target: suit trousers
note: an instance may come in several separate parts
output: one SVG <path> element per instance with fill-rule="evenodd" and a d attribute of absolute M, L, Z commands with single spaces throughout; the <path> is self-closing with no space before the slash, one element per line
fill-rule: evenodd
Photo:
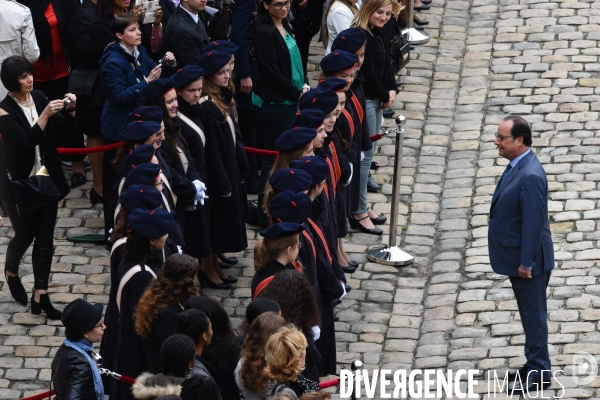
<path fill-rule="evenodd" d="M 20 261 L 33 241 L 32 265 L 34 276 L 34 289 L 47 290 L 48 284 L 52 261 L 54 228 L 56 224 L 58 206 L 58 202 L 54 201 L 39 208 L 25 215 L 20 215 L 14 203 L 2 199 L 2 205 L 8 216 L 15 232 L 15 236 L 10 241 L 7 249 L 6 256 L 5 269 L 12 273 L 18 274 Z"/>
<path fill-rule="evenodd" d="M 525 332 L 525 355 L 527 360 L 526 365 L 529 371 L 533 371 L 529 376 L 529 380 L 539 378 L 542 370 L 551 371 L 551 364 L 548 349 L 547 299 L 546 292 L 551 274 L 551 270 L 528 279 L 519 277 L 509 277 L 516 299 L 523 328 Z M 548 380 L 550 376 L 551 372 L 544 372 L 544 379 Z"/>

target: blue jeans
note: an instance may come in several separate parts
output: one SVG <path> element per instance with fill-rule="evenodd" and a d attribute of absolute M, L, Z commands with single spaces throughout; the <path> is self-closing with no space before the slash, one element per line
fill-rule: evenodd
<path fill-rule="evenodd" d="M 374 142 L 371 150 L 364 151 L 364 157 L 361 162 L 360 167 L 360 187 L 358 209 L 352 214 L 361 214 L 367 212 L 367 183 L 370 167 L 376 148 L 376 142 Z M 381 102 L 377 99 L 366 99 L 366 116 L 370 137 L 380 132 L 383 119 L 383 111 L 380 107 Z"/>

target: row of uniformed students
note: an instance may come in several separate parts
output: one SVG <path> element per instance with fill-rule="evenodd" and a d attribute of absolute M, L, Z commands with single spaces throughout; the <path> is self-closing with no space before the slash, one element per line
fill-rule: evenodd
<path fill-rule="evenodd" d="M 300 109 L 288 130 L 281 135 L 275 143 L 279 151 L 266 186 L 262 209 L 269 216 L 270 226 L 259 233 L 264 237 L 255 247 L 255 274 L 252 281 L 252 297 L 256 298 L 281 270 L 296 269 L 304 274 L 311 285 L 321 313 L 321 327 L 306 335 L 311 335 L 316 347 L 319 375 L 336 374 L 336 353 L 333 309 L 351 288 L 346 283 L 344 272 L 354 273 L 357 263 L 349 259 L 343 249 L 342 240 L 348 233 L 348 219 L 353 222 L 351 212 L 357 209 L 362 195 L 360 172 L 361 153 L 372 148 L 365 117 L 365 102 L 360 71 L 366 38 L 363 30 L 352 28 L 340 33 L 332 47 L 333 51 L 322 59 L 319 86 L 303 94 L 299 101 Z M 386 217 L 379 217 L 376 223 L 383 223 Z"/>

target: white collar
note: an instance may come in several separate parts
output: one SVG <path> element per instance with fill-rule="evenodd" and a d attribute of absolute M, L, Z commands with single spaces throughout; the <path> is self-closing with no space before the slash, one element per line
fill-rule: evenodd
<path fill-rule="evenodd" d="M 197 25 L 199 18 L 198 14 L 194 14 L 181 5 L 179 6 L 190 15 Z"/>

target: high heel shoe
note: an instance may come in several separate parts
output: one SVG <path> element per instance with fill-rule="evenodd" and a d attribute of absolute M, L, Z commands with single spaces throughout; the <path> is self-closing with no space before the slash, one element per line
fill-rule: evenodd
<path fill-rule="evenodd" d="M 218 284 L 210 280 L 206 274 L 201 270 L 198 270 L 198 277 L 202 285 L 206 284 L 208 287 L 216 289 L 230 289 L 231 285 L 228 283 L 224 283 Z"/>
<path fill-rule="evenodd" d="M 382 235 L 384 233 L 383 232 L 380 228 L 376 227 L 372 229 L 367 228 L 362 225 L 359 221 L 369 218 L 368 215 L 362 218 L 358 219 L 355 218 L 353 214 L 349 218 L 348 217 L 351 228 L 355 229 L 359 229 L 362 232 L 368 234 L 378 235 Z"/>
<path fill-rule="evenodd" d="M 28 304 L 28 300 L 27 293 L 21 282 L 20 278 L 17 276 L 10 276 L 5 272 L 5 278 L 11 294 L 14 299 L 19 303 L 25 306 L 29 305 Z"/>
<path fill-rule="evenodd" d="M 103 200 L 103 196 L 101 196 L 93 187 L 90 191 L 90 192 L 89 196 L 91 204 L 94 205 L 99 202 L 102 202 Z"/>
<path fill-rule="evenodd" d="M 38 315 L 43 310 L 46 314 L 49 319 L 54 320 L 59 320 L 62 315 L 62 311 L 56 310 L 50 301 L 48 294 L 40 294 L 40 299 L 39 303 L 35 301 L 35 289 L 33 289 L 31 300 L 31 314 Z"/>

